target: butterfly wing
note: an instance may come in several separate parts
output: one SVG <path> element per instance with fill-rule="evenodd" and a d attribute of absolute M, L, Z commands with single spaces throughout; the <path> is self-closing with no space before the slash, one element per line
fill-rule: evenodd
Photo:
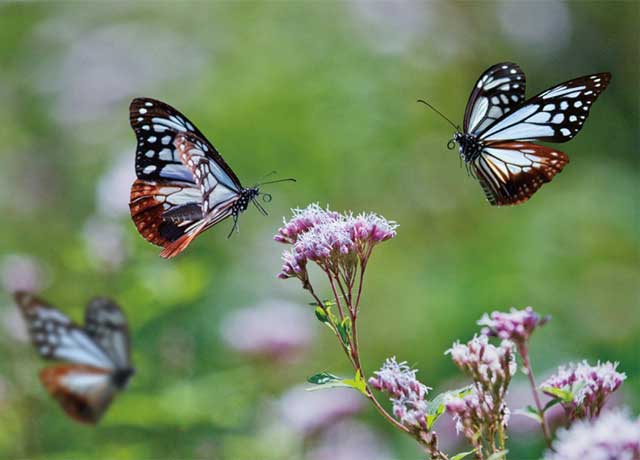
<path fill-rule="evenodd" d="M 172 257 L 180 253 L 200 233 L 212 225 L 211 221 L 218 222 L 224 213 L 222 209 L 212 219 L 202 220 L 212 208 L 211 203 L 222 198 L 224 188 L 229 197 L 242 190 L 239 179 L 216 150 L 187 118 L 177 110 L 163 102 L 147 98 L 136 98 L 130 104 L 130 122 L 138 141 L 136 156 L 136 173 L 138 178 L 131 187 L 130 210 L 136 227 L 145 239 L 166 249 L 161 252 L 162 257 Z M 186 145 L 185 138 L 195 147 L 181 152 L 178 145 Z M 213 188 L 219 189 L 214 193 Z"/>
<path fill-rule="evenodd" d="M 95 298 L 89 302 L 85 312 L 85 324 L 84 328 L 87 333 L 103 350 L 110 358 L 118 369 L 126 369 L 130 367 L 130 341 L 127 321 L 121 309 L 111 300 L 104 298 Z"/>
<path fill-rule="evenodd" d="M 25 292 L 17 292 L 14 296 L 27 325 L 31 341 L 42 358 L 66 361 L 72 363 L 104 369 L 108 372 L 115 370 L 115 364 L 110 357 L 93 339 L 87 332 L 73 322 L 65 315 L 55 308 L 49 305 L 45 301 Z"/>
<path fill-rule="evenodd" d="M 40 380 L 50 395 L 56 399 L 67 414 L 75 420 L 84 423 L 94 424 L 98 422 L 115 396 L 117 389 L 112 383 L 110 372 L 104 369 L 83 365 L 68 365 L 64 364 L 45 368 L 40 373 Z"/>
<path fill-rule="evenodd" d="M 475 134 L 483 131 L 523 102 L 525 95 L 526 78 L 520 67 L 516 63 L 504 62 L 492 66 L 481 74 L 472 91 L 466 108 L 463 127 L 465 133 Z"/>
<path fill-rule="evenodd" d="M 481 184 L 487 199 L 491 204 L 497 206 L 518 204 L 528 200 L 545 182 L 549 182 L 569 162 L 569 158 L 563 153 L 558 150 L 526 142 L 506 142 L 493 144 L 484 149 L 482 154 L 471 163 L 471 170 Z"/>
<path fill-rule="evenodd" d="M 538 140 L 554 142 L 565 142 L 573 138 L 582 128 L 588 116 L 593 103 L 609 84 L 611 76 L 608 72 L 580 77 L 560 84 L 533 97 L 521 105 L 518 109 L 511 112 L 479 133 L 479 139 L 485 143 L 496 141 L 527 140 Z"/>
<path fill-rule="evenodd" d="M 176 109 L 163 102 L 149 98 L 135 98 L 130 105 L 130 123 L 136 135 L 138 143 L 136 154 L 136 174 L 139 179 L 154 180 L 178 180 L 194 182 L 193 175 L 187 166 L 181 161 L 180 156 L 176 149 L 176 136 L 180 133 L 188 133 L 194 135 L 206 146 L 203 150 L 204 155 L 224 171 L 237 188 L 241 188 L 240 181 L 218 152 L 192 122 Z"/>

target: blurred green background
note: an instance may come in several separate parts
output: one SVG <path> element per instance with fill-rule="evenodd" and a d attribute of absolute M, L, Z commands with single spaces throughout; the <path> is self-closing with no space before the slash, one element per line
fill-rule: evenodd
<path fill-rule="evenodd" d="M 534 336 L 533 363 L 540 379 L 568 360 L 616 360 L 628 377 L 615 402 L 640 410 L 638 199 L 638 166 L 640 10 L 637 2 L 390 3 L 358 1 L 350 2 L 196 3 L 0 4 L 0 211 L 0 266 L 3 289 L 0 300 L 0 459 L 423 459 L 413 440 L 394 430 L 355 394 L 300 392 L 306 377 L 323 369 L 347 376 L 351 370 L 330 333 L 316 321 L 297 280 L 276 280 L 282 248 L 271 238 L 289 209 L 317 202 L 337 210 L 374 211 L 400 223 L 397 238 L 380 246 L 370 262 L 359 328 L 364 366 L 369 374 L 393 354 L 420 369 L 419 378 L 438 392 L 464 382 L 444 352 L 454 340 L 471 338 L 482 312 L 531 305 L 554 320 Z M 459 123 L 471 88 L 483 69 L 502 60 L 517 61 L 527 74 L 529 96 L 578 75 L 610 70 L 614 78 L 576 139 L 560 147 L 572 160 L 565 170 L 524 205 L 505 209 L 488 206 L 479 185 L 460 168 L 457 154 L 445 148 L 452 135 L 449 125 L 415 100 L 424 97 Z M 299 182 L 268 187 L 273 196 L 266 219 L 252 208 L 240 218 L 240 233 L 227 240 L 229 221 L 201 236 L 178 258 L 168 261 L 138 235 L 128 215 L 128 195 L 133 176 L 135 137 L 128 124 L 128 104 L 135 95 L 159 98 L 182 110 L 209 137 L 248 186 L 275 168 L 279 177 L 295 176 Z M 137 375 L 96 429 L 69 421 L 37 381 L 37 371 L 44 366 L 28 343 L 9 291 L 19 288 L 35 290 L 78 321 L 90 296 L 107 295 L 117 299 L 129 317 Z M 538 458 L 544 450 L 536 431 L 514 415 L 510 447 L 514 459 Z M 461 449 L 447 420 L 442 420 L 443 445 L 451 454 Z M 512 409 L 525 405 L 521 374 L 514 383 Z"/>

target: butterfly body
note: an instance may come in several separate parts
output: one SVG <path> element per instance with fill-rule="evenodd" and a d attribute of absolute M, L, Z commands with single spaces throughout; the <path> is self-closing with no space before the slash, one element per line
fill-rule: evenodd
<path fill-rule="evenodd" d="M 233 171 L 214 147 L 186 116 L 167 104 L 151 98 L 135 98 L 130 105 L 130 122 L 138 141 L 136 153 L 136 171 L 137 179 L 132 186 L 130 198 L 131 215 L 138 230 L 145 239 L 164 248 L 160 255 L 166 258 L 174 257 L 185 249 L 196 236 L 229 217 L 233 218 L 235 229 L 239 216 L 260 193 L 258 187 L 245 188 Z"/>
<path fill-rule="evenodd" d="M 469 163 L 475 160 L 481 155 L 483 148 L 483 144 L 477 137 L 472 134 L 456 132 L 453 139 L 459 146 L 459 152 L 462 159 L 467 163 Z"/>
<path fill-rule="evenodd" d="M 83 423 L 94 424 L 98 422 L 107 410 L 116 394 L 125 389 L 135 372 L 130 359 L 128 327 L 124 315 L 118 306 L 108 299 L 100 298 L 92 300 L 87 307 L 85 315 L 85 325 L 81 327 L 73 322 L 65 315 L 42 300 L 26 292 L 17 292 L 15 299 L 26 322 L 31 341 L 41 357 L 51 360 L 63 361 L 63 363 L 44 368 L 39 375 L 41 382 L 50 395 L 56 399 L 67 414 L 75 420 Z"/>
<path fill-rule="evenodd" d="M 557 85 L 525 101 L 525 75 L 517 64 L 506 62 L 491 66 L 480 76 L 470 96 L 465 113 L 463 127 L 455 133 L 452 142 L 459 145 L 459 152 L 471 175 L 478 180 L 490 204 L 498 206 L 519 204 L 528 200 L 544 183 L 549 182 L 569 162 L 569 158 L 557 149 L 539 145 L 529 141 L 546 141 L 560 143 L 570 140 L 581 130 L 588 116 L 592 104 L 607 86 L 611 78 L 609 72 L 583 76 Z"/>

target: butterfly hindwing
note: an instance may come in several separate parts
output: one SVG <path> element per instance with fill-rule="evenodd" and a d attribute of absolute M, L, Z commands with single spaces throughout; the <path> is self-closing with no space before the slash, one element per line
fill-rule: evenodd
<path fill-rule="evenodd" d="M 561 143 L 572 139 L 582 128 L 588 116 L 593 103 L 609 84 L 611 76 L 608 72 L 581 77 L 559 84 L 529 99 L 520 107 L 496 122 L 482 132 L 478 133 L 479 138 L 485 142 L 517 140 L 538 140 Z"/>
<path fill-rule="evenodd" d="M 194 183 L 171 181 L 156 182 L 137 179 L 132 186 L 129 205 L 132 217 L 139 232 L 143 237 L 152 243 L 160 246 L 164 246 L 182 237 L 192 225 L 200 221 L 203 216 L 201 207 L 202 195 L 200 188 Z"/>
<path fill-rule="evenodd" d="M 106 370 L 90 366 L 61 364 L 43 369 L 40 373 L 40 379 L 43 385 L 50 395 L 56 399 L 67 414 L 78 422 L 93 424 L 97 423 L 111 403 L 117 391 L 112 382 L 110 373 Z"/>
<path fill-rule="evenodd" d="M 485 193 L 487 200 L 493 205 L 513 205 L 521 203 L 529 199 L 545 182 L 549 182 L 569 162 L 569 158 L 563 153 L 555 149 L 527 142 L 507 142 L 503 143 L 497 143 L 485 148 L 483 152 L 472 164 L 472 171 L 480 183 Z"/>
<path fill-rule="evenodd" d="M 464 116 L 464 131 L 470 133 L 481 132 L 520 104 L 524 101 L 526 80 L 524 73 L 516 63 L 504 62 L 492 66 L 483 73 L 476 83 L 470 96 Z"/>

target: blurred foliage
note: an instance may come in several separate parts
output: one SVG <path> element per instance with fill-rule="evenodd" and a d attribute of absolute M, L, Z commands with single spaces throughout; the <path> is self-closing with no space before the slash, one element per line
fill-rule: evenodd
<path fill-rule="evenodd" d="M 223 346 L 218 325 L 226 313 L 268 297 L 310 302 L 294 281 L 276 281 L 281 247 L 270 239 L 288 209 L 317 201 L 335 209 L 372 210 L 400 223 L 398 238 L 382 246 L 370 262 L 360 327 L 364 364 L 369 373 L 391 354 L 420 368 L 420 379 L 440 392 L 461 382 L 445 351 L 455 339 L 469 339 L 482 312 L 531 305 L 554 320 L 534 337 L 532 359 L 540 376 L 566 360 L 616 360 L 628 375 L 620 402 L 640 410 L 638 207 L 638 64 L 640 12 L 638 2 L 394 3 L 359 2 L 190 3 L 0 4 L 0 203 L 4 223 L 0 231 L 0 253 L 32 257 L 44 268 L 43 295 L 74 318 L 81 319 L 84 302 L 93 295 L 111 295 L 126 309 L 131 325 L 136 376 L 96 430 L 69 422 L 36 380 L 42 365 L 28 344 L 11 336 L 13 304 L 8 293 L 1 294 L 0 457 L 40 459 L 247 458 L 299 459 L 309 447 L 281 426 L 271 407 L 284 390 L 325 368 L 345 376 L 349 368 L 332 336 L 322 328 L 314 348 L 301 360 L 287 364 L 245 359 Z M 527 73 L 528 96 L 574 76 L 607 70 L 613 74 L 612 84 L 596 104 L 584 131 L 561 149 L 572 158 L 565 170 L 524 205 L 503 210 L 486 205 L 480 187 L 459 167 L 457 154 L 445 149 L 452 130 L 443 120 L 414 101 L 424 97 L 454 120 L 461 120 L 469 90 L 482 70 L 500 60 L 516 60 Z M 204 131 L 247 185 L 275 168 L 279 177 L 295 176 L 299 182 L 268 187 L 274 197 L 266 219 L 251 209 L 241 218 L 240 233 L 227 240 L 228 222 L 200 237 L 179 258 L 166 262 L 138 235 L 127 214 L 127 196 L 133 172 L 134 136 L 128 125 L 128 103 L 133 96 L 157 97 L 179 108 Z M 368 407 L 361 417 L 384 434 L 395 459 L 418 458 L 418 449 Z M 538 458 L 543 448 L 538 437 L 520 433 L 509 439 L 512 458 Z"/>

